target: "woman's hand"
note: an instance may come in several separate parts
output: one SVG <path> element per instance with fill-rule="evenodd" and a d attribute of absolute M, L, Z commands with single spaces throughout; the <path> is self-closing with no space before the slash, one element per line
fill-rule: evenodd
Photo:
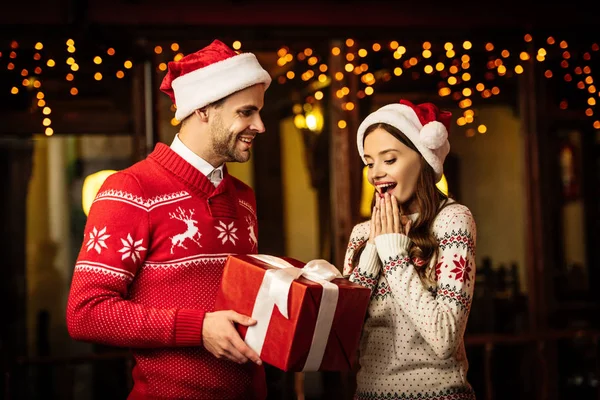
<path fill-rule="evenodd" d="M 380 235 L 381 228 L 379 212 L 379 196 L 380 195 L 376 194 L 375 206 L 373 207 L 370 224 L 370 232 L 369 236 L 368 243 L 375 244 L 374 240 L 376 236 Z"/>
<path fill-rule="evenodd" d="M 376 237 L 380 234 L 401 233 L 407 236 L 410 231 L 412 222 L 409 218 L 403 215 L 401 216 L 398 204 L 396 198 L 388 193 L 385 193 L 382 198 L 378 197 L 376 203 L 376 208 L 374 211 L 371 224 L 373 225 L 373 219 L 375 219 L 374 232 L 372 227 L 372 232 Z"/>

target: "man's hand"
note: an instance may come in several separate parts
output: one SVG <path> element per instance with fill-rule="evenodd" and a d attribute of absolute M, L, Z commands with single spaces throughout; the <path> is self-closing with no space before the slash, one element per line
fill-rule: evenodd
<path fill-rule="evenodd" d="M 250 360 L 261 366 L 262 362 L 257 353 L 253 350 L 242 340 L 234 326 L 235 323 L 241 324 L 245 326 L 251 326 L 256 324 L 255 320 L 231 310 L 226 311 L 219 311 L 205 314 L 202 332 L 202 336 L 204 347 L 217 358 L 225 358 L 240 364 L 245 363 Z"/>

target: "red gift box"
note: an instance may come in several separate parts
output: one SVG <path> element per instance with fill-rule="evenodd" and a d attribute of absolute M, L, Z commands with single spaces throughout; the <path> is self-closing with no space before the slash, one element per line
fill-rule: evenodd
<path fill-rule="evenodd" d="M 220 289 L 216 297 L 215 310 L 232 310 L 257 319 L 257 325 L 250 327 L 236 325 L 240 335 L 260 356 L 263 361 L 284 371 L 338 371 L 351 370 L 355 365 L 362 328 L 371 294 L 370 290 L 341 277 L 338 270 L 326 262 L 340 276 L 327 283 L 308 274 L 309 279 L 303 276 L 291 281 L 286 302 L 264 302 L 270 287 L 281 296 L 281 284 L 268 284 L 267 276 L 275 273 L 279 276 L 294 275 L 309 270 L 314 262 L 309 263 L 306 269 L 303 262 L 290 258 L 279 258 L 268 256 L 237 255 L 229 257 L 225 265 Z M 269 260 L 292 267 L 286 271 L 276 268 Z"/>

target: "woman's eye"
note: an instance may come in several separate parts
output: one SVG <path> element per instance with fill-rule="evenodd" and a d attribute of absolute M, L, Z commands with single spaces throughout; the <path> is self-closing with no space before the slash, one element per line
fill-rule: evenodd
<path fill-rule="evenodd" d="M 369 168 L 373 168 L 373 163 L 368 163 L 367 166 Z"/>
<path fill-rule="evenodd" d="M 395 157 L 394 159 L 386 160 L 385 159 L 385 163 L 389 165 L 393 164 L 396 160 Z"/>

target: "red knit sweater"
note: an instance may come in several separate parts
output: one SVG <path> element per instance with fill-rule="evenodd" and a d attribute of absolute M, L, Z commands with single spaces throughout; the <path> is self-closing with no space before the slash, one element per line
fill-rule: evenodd
<path fill-rule="evenodd" d="M 210 399 L 265 398 L 266 390 L 263 369 L 250 362 L 243 365 L 216 358 L 203 347 L 201 335 L 205 312 L 212 311 L 227 254 L 257 253 L 255 198 L 249 187 L 225 172 L 223 180 L 217 188 L 200 172 L 165 145 L 159 143 L 148 158 L 108 178 L 100 190 L 90 210 L 83 243 L 75 268 L 67 308 L 67 323 L 70 334 L 74 339 L 132 348 L 136 363 L 133 373 L 134 387 L 128 399 Z"/>

